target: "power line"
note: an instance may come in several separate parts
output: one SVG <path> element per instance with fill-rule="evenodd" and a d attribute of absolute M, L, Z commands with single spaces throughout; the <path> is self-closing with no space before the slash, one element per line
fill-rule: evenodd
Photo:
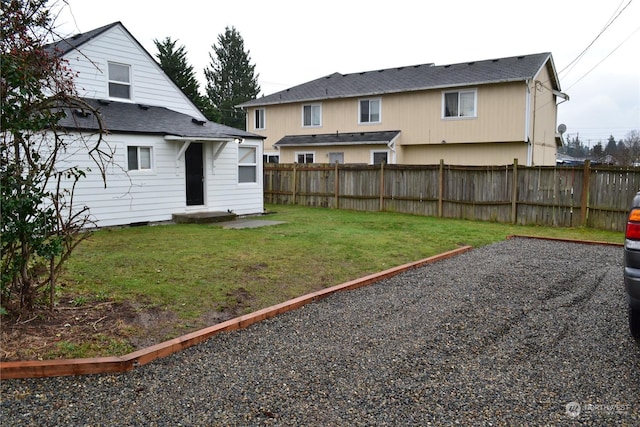
<path fill-rule="evenodd" d="M 573 68 L 585 54 L 599 38 L 618 18 L 628 7 L 632 2 L 634 0 L 629 0 L 627 4 L 612 18 L 610 18 L 604 27 L 590 43 L 586 46 L 582 52 L 565 67 L 561 70 L 560 70 L 558 74 L 561 74 L 570 67 Z M 616 10 L 621 9 L 619 5 Z"/>
<path fill-rule="evenodd" d="M 585 77 L 589 74 L 603 62 L 634 35 L 634 34 L 640 30 L 640 27 L 638 27 L 625 39 L 617 46 L 603 58 L 577 80 L 566 89 L 567 90 L 574 86 Z"/>

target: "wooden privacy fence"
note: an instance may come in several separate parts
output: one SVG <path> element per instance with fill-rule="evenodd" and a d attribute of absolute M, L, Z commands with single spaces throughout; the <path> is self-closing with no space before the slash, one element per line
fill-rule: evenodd
<path fill-rule="evenodd" d="M 640 168 L 625 168 L 606 166 L 591 166 L 587 161 L 584 166 L 525 167 L 515 164 L 504 166 L 460 166 L 446 165 L 441 161 L 439 165 L 383 165 L 307 164 L 264 164 L 264 194 L 266 203 L 300 205 L 364 211 L 388 211 L 439 217 L 489 221 L 527 225 L 547 225 L 565 227 L 585 226 L 604 230 L 623 231 L 630 202 L 640 187 Z"/>

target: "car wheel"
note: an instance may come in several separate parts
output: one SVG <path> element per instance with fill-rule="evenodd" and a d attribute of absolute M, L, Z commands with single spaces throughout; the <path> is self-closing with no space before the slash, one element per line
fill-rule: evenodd
<path fill-rule="evenodd" d="M 629 307 L 629 326 L 631 335 L 636 339 L 640 339 L 640 310 Z"/>

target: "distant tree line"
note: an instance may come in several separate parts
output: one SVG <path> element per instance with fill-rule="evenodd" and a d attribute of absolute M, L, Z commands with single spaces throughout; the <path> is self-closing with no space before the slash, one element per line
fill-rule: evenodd
<path fill-rule="evenodd" d="M 255 98 L 260 91 L 254 64 L 251 65 L 249 51 L 245 51 L 243 39 L 235 27 L 226 27 L 224 34 L 218 34 L 217 44 L 212 45 L 213 52 L 209 54 L 210 62 L 208 67 L 204 69 L 206 84 L 204 92 L 202 92 L 194 70 L 187 60 L 187 51 L 184 45 L 177 46 L 177 41 L 167 37 L 163 40 L 153 40 L 158 50 L 156 57 L 161 67 L 166 73 L 209 120 L 236 128 L 245 129 L 245 112 L 235 106 Z"/>
<path fill-rule="evenodd" d="M 634 129 L 623 138 L 617 141 L 611 135 L 606 142 L 599 141 L 591 147 L 583 142 L 577 133 L 575 137 L 569 137 L 565 140 L 565 144 L 558 149 L 558 153 L 571 157 L 577 160 L 584 160 L 588 159 L 594 163 L 609 164 L 623 166 L 640 166 L 640 131 Z"/>

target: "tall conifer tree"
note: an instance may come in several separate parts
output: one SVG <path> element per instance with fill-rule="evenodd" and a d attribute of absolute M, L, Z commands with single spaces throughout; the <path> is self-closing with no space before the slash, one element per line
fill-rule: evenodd
<path fill-rule="evenodd" d="M 243 39 L 235 27 L 226 27 L 225 33 L 218 36 L 218 44 L 212 46 L 213 52 L 209 54 L 210 58 L 210 66 L 204 70 L 207 82 L 206 91 L 207 97 L 215 111 L 215 121 L 230 126 L 241 129 L 246 129 L 245 112 L 235 106 L 242 103 L 255 98 L 261 90 L 255 72 L 255 64 L 251 64 L 249 51 L 245 51 Z"/>
<path fill-rule="evenodd" d="M 200 87 L 193 68 L 188 62 L 186 57 L 187 53 L 184 45 L 176 47 L 177 40 L 172 40 L 169 36 L 161 41 L 154 38 L 154 43 L 158 51 L 156 57 L 160 65 L 163 70 L 208 119 L 213 120 L 213 115 L 207 99 L 200 93 Z"/>

